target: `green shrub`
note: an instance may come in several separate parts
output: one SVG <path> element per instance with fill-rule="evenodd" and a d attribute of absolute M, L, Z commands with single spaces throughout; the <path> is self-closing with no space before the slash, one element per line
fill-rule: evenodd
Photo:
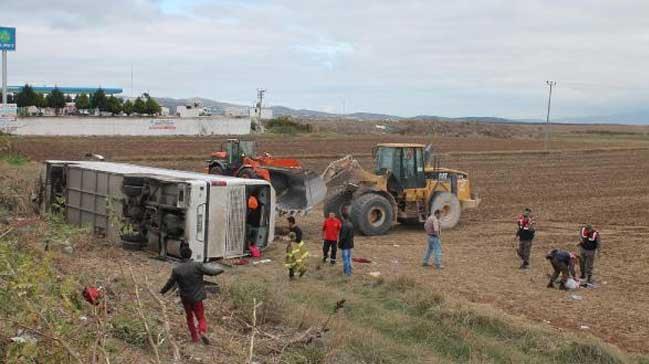
<path fill-rule="evenodd" d="M 231 302 L 242 318 L 251 324 L 253 320 L 253 303 L 255 298 L 257 303 L 263 303 L 258 309 L 256 313 L 257 319 L 257 324 L 272 323 L 277 323 L 282 321 L 282 316 L 285 311 L 279 296 L 276 292 L 272 290 L 271 285 L 265 282 L 259 281 L 236 281 L 228 287 L 228 296 Z"/>
<path fill-rule="evenodd" d="M 293 120 L 287 116 L 277 117 L 266 122 L 265 125 L 268 130 L 273 133 L 294 135 L 300 133 L 311 133 L 313 130 L 312 125 L 307 123 L 300 123 Z"/>

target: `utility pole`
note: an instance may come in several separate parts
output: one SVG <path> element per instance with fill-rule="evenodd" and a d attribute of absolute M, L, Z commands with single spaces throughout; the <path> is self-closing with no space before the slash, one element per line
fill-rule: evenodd
<path fill-rule="evenodd" d="M 2 49 L 2 109 L 4 113 L 4 111 L 7 104 L 7 50 Z"/>
<path fill-rule="evenodd" d="M 262 122 L 262 115 L 263 97 L 266 90 L 258 87 L 257 92 L 257 102 L 255 106 L 255 123 L 253 123 L 253 129 L 258 132 L 262 133 L 264 130 Z"/>
<path fill-rule="evenodd" d="M 556 81 L 547 80 L 546 83 L 549 87 L 548 106 L 546 122 L 545 131 L 544 148 L 547 152 L 549 148 L 550 126 L 550 119 L 551 103 L 552 93 L 553 87 L 557 85 Z"/>

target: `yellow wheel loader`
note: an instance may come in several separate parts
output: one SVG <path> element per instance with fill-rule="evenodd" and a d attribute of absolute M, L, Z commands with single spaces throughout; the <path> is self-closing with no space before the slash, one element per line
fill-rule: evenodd
<path fill-rule="evenodd" d="M 452 228 L 458 223 L 463 209 L 477 207 L 481 201 L 472 190 L 467 173 L 456 170 L 437 167 L 433 161 L 431 147 L 418 144 L 387 143 L 378 145 L 374 150 L 374 171 L 370 172 L 362 168 L 352 156 L 347 156 L 330 164 L 323 173 L 322 177 L 327 186 L 327 196 L 325 200 L 324 211 L 326 217 L 330 211 L 340 215 L 343 211 L 347 211 L 356 229 L 364 235 L 382 235 L 387 233 L 395 223 L 416 224 L 424 222 L 429 215 L 436 210 L 441 210 L 440 224 L 443 229 Z"/>

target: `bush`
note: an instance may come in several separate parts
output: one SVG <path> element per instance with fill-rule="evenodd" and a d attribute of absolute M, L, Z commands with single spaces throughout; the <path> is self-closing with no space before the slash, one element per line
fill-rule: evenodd
<path fill-rule="evenodd" d="M 265 126 L 270 132 L 280 134 L 287 134 L 292 135 L 300 133 L 311 133 L 313 130 L 312 125 L 307 123 L 300 123 L 294 120 L 287 116 L 283 116 L 281 117 L 272 119 L 266 122 Z"/>
<path fill-rule="evenodd" d="M 257 303 L 263 302 L 263 304 L 257 311 L 257 324 L 261 325 L 265 323 L 277 323 L 282 321 L 282 317 L 284 313 L 283 306 L 277 293 L 270 289 L 271 285 L 260 281 L 235 281 L 228 289 L 231 302 L 242 318 L 251 324 L 253 320 L 253 297 Z"/>

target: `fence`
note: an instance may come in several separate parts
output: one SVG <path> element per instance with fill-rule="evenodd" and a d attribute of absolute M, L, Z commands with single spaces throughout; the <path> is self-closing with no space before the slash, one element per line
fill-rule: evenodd
<path fill-rule="evenodd" d="M 204 135 L 242 135 L 249 134 L 251 130 L 251 122 L 249 118 L 238 118 L 218 117 L 182 119 L 178 118 L 156 118 L 96 117 L 34 117 L 30 118 L 0 118 L 0 132 L 17 135 L 68 136 L 92 136 L 113 135 L 136 136 L 193 135 L 199 136 Z"/>

